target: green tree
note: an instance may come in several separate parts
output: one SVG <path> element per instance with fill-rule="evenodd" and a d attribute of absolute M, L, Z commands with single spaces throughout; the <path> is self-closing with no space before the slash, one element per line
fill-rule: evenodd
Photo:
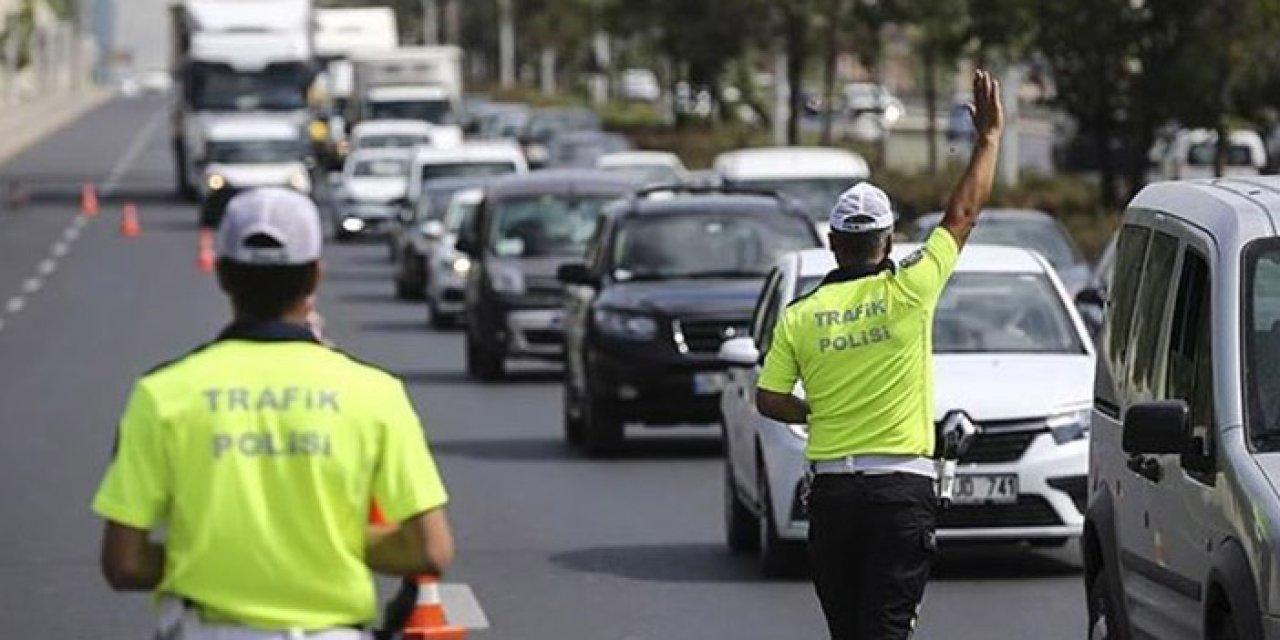
<path fill-rule="evenodd" d="M 956 63 L 969 44 L 971 36 L 969 15 L 965 0 L 905 0 L 901 6 L 903 18 L 913 25 L 914 47 L 922 65 L 924 94 L 926 109 L 926 131 L 928 150 L 928 164 L 930 171 L 937 171 L 939 165 L 937 143 L 938 91 L 940 82 L 949 77 Z"/>

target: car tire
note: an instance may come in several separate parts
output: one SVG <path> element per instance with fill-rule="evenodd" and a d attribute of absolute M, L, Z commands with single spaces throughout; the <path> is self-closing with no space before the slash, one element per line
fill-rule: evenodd
<path fill-rule="evenodd" d="M 438 303 L 432 298 L 427 296 L 428 320 L 429 325 L 434 329 L 445 329 L 453 327 L 457 324 L 457 318 L 444 313 L 440 311 Z"/>
<path fill-rule="evenodd" d="M 777 532 L 772 504 L 772 497 L 766 469 L 761 462 L 757 474 L 759 489 L 757 493 L 762 504 L 756 526 L 761 570 L 764 576 L 770 578 L 789 577 L 795 575 L 802 565 L 805 549 L 802 544 L 782 539 Z"/>
<path fill-rule="evenodd" d="M 562 398 L 563 427 L 565 442 L 571 446 L 580 446 L 584 440 L 585 421 L 581 404 L 577 399 L 577 395 L 572 388 L 571 383 L 566 379 L 563 385 Z"/>
<path fill-rule="evenodd" d="M 620 449 L 624 439 L 624 421 L 615 403 L 607 399 L 587 395 L 585 403 L 585 418 L 583 428 L 583 441 L 589 454 L 598 458 L 615 453 Z"/>
<path fill-rule="evenodd" d="M 469 376 L 484 381 L 496 381 L 501 379 L 504 375 L 505 356 L 498 349 L 485 349 L 475 341 L 469 331 L 466 338 L 466 365 Z"/>
<path fill-rule="evenodd" d="M 397 274 L 395 281 L 395 290 L 396 298 L 402 300 L 413 300 L 421 296 L 416 296 L 411 284 L 402 275 Z"/>
<path fill-rule="evenodd" d="M 729 551 L 735 555 L 744 555 L 759 550 L 759 542 L 756 519 L 751 511 L 739 496 L 733 474 L 728 452 L 726 452 L 724 487 L 724 511 L 726 542 Z"/>
<path fill-rule="evenodd" d="M 1116 640 L 1121 637 L 1119 633 L 1120 626 L 1115 617 L 1119 609 L 1117 602 L 1111 592 L 1107 572 L 1105 567 L 1099 570 L 1087 587 L 1088 636 L 1089 640 Z"/>

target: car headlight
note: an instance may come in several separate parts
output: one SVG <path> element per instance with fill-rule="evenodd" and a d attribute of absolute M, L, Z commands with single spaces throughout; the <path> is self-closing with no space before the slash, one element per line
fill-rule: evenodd
<path fill-rule="evenodd" d="M 1084 439 L 1089 435 L 1092 416 L 1092 407 L 1076 407 L 1057 413 L 1049 418 L 1046 423 L 1056 443 L 1061 445 Z"/>
<path fill-rule="evenodd" d="M 210 191 L 219 191 L 227 186 L 227 180 L 221 175 L 216 173 L 208 175 L 206 182 L 207 186 Z"/>
<path fill-rule="evenodd" d="M 658 323 L 652 318 L 647 316 L 605 309 L 596 309 L 593 315 L 595 326 L 602 332 L 611 336 L 638 341 L 652 340 L 657 335 Z"/>
<path fill-rule="evenodd" d="M 471 268 L 471 262 L 468 257 L 462 256 L 464 257 L 458 257 L 452 260 L 449 266 L 453 273 L 460 276 L 467 274 Z"/>
<path fill-rule="evenodd" d="M 309 192 L 311 187 L 311 183 L 308 175 L 305 172 L 299 171 L 291 175 L 288 181 L 289 186 L 296 190 L 304 192 Z"/>
<path fill-rule="evenodd" d="M 365 227 L 365 223 L 362 219 L 354 217 L 348 217 L 343 219 L 341 225 L 343 230 L 348 232 L 355 233 L 362 231 Z"/>
<path fill-rule="evenodd" d="M 500 265 L 495 265 L 489 271 L 489 281 L 493 291 L 500 294 L 519 295 L 525 293 L 526 287 L 523 273 L 516 268 Z"/>

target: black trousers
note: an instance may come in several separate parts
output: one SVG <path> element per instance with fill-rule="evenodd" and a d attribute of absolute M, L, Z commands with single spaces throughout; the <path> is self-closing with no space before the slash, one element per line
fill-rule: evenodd
<path fill-rule="evenodd" d="M 933 480 L 922 476 L 901 473 L 885 475 L 822 474 L 813 479 L 809 500 L 809 552 L 814 583 L 833 640 L 903 640 L 911 636 L 936 551 L 935 532 L 937 505 Z"/>

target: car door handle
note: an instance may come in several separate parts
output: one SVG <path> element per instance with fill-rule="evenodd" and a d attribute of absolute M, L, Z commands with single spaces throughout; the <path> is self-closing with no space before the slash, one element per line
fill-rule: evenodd
<path fill-rule="evenodd" d="M 1131 456 L 1127 462 L 1127 466 L 1131 471 L 1140 475 L 1152 483 L 1159 483 L 1162 478 L 1162 468 L 1158 460 L 1152 457 L 1140 456 Z"/>

